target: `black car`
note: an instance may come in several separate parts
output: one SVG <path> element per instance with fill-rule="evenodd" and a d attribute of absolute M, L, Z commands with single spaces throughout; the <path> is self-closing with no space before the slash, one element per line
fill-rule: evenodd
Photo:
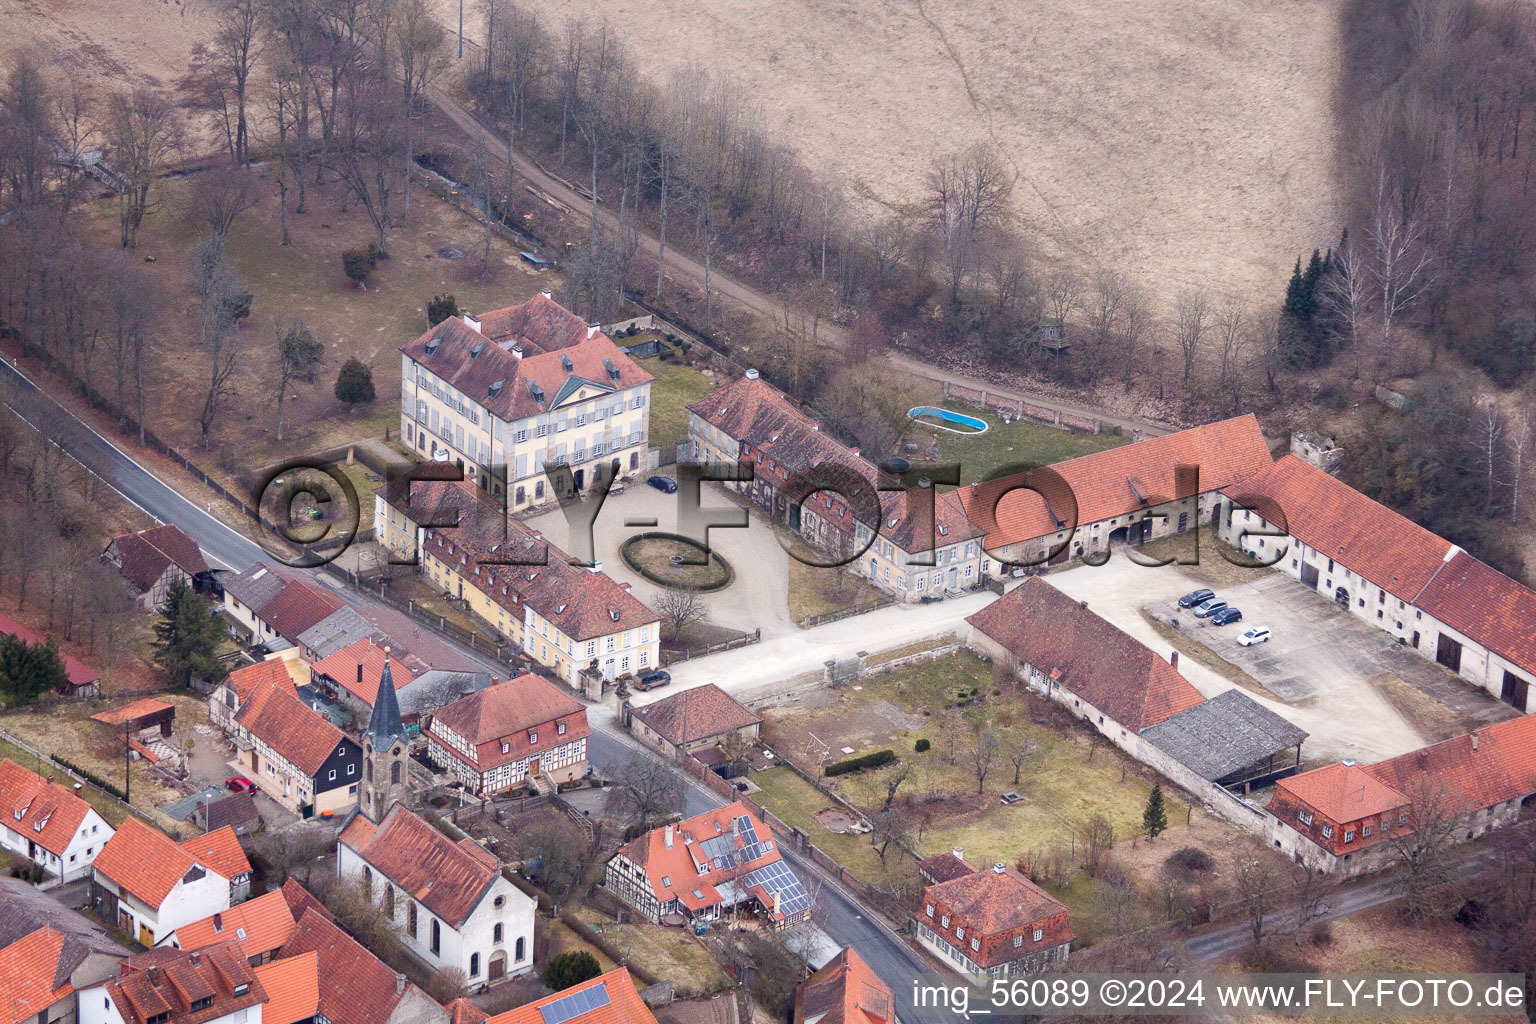
<path fill-rule="evenodd" d="M 656 475 L 648 478 L 647 483 L 654 488 L 665 493 L 671 493 L 676 492 L 677 488 L 676 482 L 670 478 L 664 476 Z"/>
<path fill-rule="evenodd" d="M 641 674 L 636 684 L 636 688 L 642 691 L 646 691 L 667 685 L 671 680 L 670 673 L 664 670 L 653 670 Z"/>
<path fill-rule="evenodd" d="M 1210 624 L 1217 626 L 1224 626 L 1242 620 L 1243 616 L 1240 610 L 1229 606 L 1218 611 L 1210 616 Z"/>
<path fill-rule="evenodd" d="M 1213 590 L 1202 588 L 1191 592 L 1178 599 L 1178 606 L 1182 608 L 1192 608 L 1215 596 Z"/>

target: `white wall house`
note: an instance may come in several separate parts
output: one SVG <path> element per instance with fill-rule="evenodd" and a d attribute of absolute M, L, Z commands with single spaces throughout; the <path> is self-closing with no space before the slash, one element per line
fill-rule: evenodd
<path fill-rule="evenodd" d="M 457 843 L 398 803 L 377 826 L 360 814 L 353 815 L 338 839 L 338 875 L 364 884 L 373 899 L 394 922 L 407 946 L 432 968 L 455 967 L 463 970 L 472 990 L 532 969 L 536 901 L 502 876 L 498 860 L 468 839 Z"/>
<path fill-rule="evenodd" d="M 92 902 L 96 912 L 144 945 L 153 947 L 160 938 L 182 926 L 227 909 L 231 906 L 231 880 L 206 866 L 164 834 L 130 816 L 97 857 L 92 872 Z"/>

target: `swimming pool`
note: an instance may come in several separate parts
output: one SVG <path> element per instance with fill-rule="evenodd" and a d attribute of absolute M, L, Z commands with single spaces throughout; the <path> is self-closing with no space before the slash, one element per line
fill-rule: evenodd
<path fill-rule="evenodd" d="M 932 425 L 952 432 L 966 434 L 984 434 L 990 426 L 980 418 L 937 407 L 919 406 L 910 409 L 908 415 L 912 421 L 927 417 Z M 931 420 L 941 421 L 936 423 Z"/>

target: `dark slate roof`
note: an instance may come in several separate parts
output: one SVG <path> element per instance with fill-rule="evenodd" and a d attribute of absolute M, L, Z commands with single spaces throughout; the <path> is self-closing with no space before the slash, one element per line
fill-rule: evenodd
<path fill-rule="evenodd" d="M 66 906 L 51 894 L 37 889 L 20 879 L 0 878 L 0 948 L 4 948 L 41 927 L 49 927 L 70 937 L 65 951 L 73 962 L 67 965 L 70 972 L 91 952 L 126 958 L 130 951 L 113 939 L 102 926 Z"/>
<path fill-rule="evenodd" d="M 226 574 L 221 581 L 226 594 L 232 596 L 259 614 L 260 609 L 287 585 L 287 578 L 271 563 L 259 562 L 250 566 L 243 572 L 231 575 Z"/>
<path fill-rule="evenodd" d="M 494 678 L 487 672 L 478 672 L 447 670 L 431 670 L 415 677 L 411 682 L 397 690 L 397 697 L 402 714 L 430 712 L 486 688 L 492 684 Z"/>
<path fill-rule="evenodd" d="M 235 793 L 213 801 L 206 802 L 206 832 L 213 832 L 225 827 L 234 827 L 259 819 L 259 812 L 251 793 Z"/>
<path fill-rule="evenodd" d="M 410 739 L 401 719 L 401 713 L 390 667 L 390 659 L 385 657 L 377 693 L 372 708 L 369 722 L 365 736 L 372 738 L 375 749 L 387 749 L 396 739 L 408 743 Z"/>
<path fill-rule="evenodd" d="M 1215 781 L 1301 743 L 1309 734 L 1258 703 L 1238 689 L 1230 689 L 1143 731 L 1141 737 L 1205 779 Z"/>
<path fill-rule="evenodd" d="M 334 612 L 299 635 L 296 639 L 299 645 L 313 651 L 315 661 L 324 659 L 361 639 L 372 637 L 380 633 L 377 627 L 349 605 Z"/>

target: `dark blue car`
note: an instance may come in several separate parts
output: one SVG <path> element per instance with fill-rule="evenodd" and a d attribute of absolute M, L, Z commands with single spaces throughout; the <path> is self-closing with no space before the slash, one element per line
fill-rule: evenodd
<path fill-rule="evenodd" d="M 677 489 L 677 485 L 675 481 L 667 477 L 658 475 L 649 477 L 647 481 L 649 485 L 665 493 L 674 493 Z"/>
<path fill-rule="evenodd" d="M 1222 626 L 1236 622 L 1241 621 L 1243 616 L 1239 609 L 1232 607 L 1227 607 L 1218 611 L 1210 617 L 1211 625 Z"/>

